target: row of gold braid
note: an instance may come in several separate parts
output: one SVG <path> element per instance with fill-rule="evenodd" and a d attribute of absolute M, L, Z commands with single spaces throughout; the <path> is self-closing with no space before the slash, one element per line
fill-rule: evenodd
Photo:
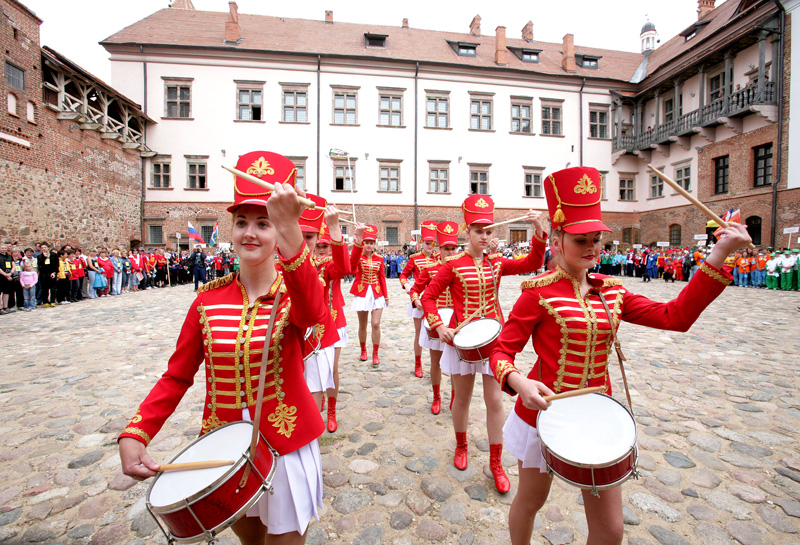
<path fill-rule="evenodd" d="M 217 392 L 215 370 L 212 353 L 212 338 L 211 329 L 204 305 L 201 304 L 198 308 L 201 317 L 200 322 L 202 325 L 202 331 L 205 337 L 203 342 L 207 357 L 207 369 L 211 376 L 208 380 L 210 383 L 211 402 L 208 408 L 211 412 L 208 418 L 202 421 L 202 432 L 205 433 L 223 424 L 216 414 L 217 407 L 216 392 Z"/>
<path fill-rule="evenodd" d="M 553 391 L 557 393 L 561 392 L 566 363 L 566 351 L 569 341 L 569 331 L 563 318 L 543 296 L 539 293 L 539 304 L 544 307 L 547 311 L 555 320 L 560 327 L 561 333 L 561 345 L 559 361 L 559 368 L 557 372 L 557 379 L 553 386 Z M 540 365 L 542 363 L 540 359 Z"/>
<path fill-rule="evenodd" d="M 268 421 L 272 423 L 273 427 L 277 428 L 279 433 L 289 438 L 294 430 L 297 410 L 296 406 L 286 406 L 283 401 L 285 394 L 282 390 L 283 379 L 279 376 L 283 369 L 282 364 L 283 358 L 280 354 L 283 346 L 278 342 L 284 337 L 283 331 L 288 321 L 291 305 L 291 301 L 287 298 L 285 307 L 280 310 L 280 320 L 275 324 L 273 333 L 270 339 L 270 345 L 269 349 L 272 353 L 268 361 L 273 363 L 273 375 L 276 393 L 272 396 L 265 397 L 264 401 L 277 397 L 278 405 L 274 413 L 268 416 Z"/>
<path fill-rule="evenodd" d="M 700 270 L 706 273 L 711 278 L 720 282 L 727 287 L 731 282 L 731 280 L 726 278 L 719 273 L 704 262 L 700 266 Z"/>
<path fill-rule="evenodd" d="M 597 327 L 596 316 L 592 308 L 587 307 L 586 303 L 580 292 L 580 286 L 577 279 L 573 277 L 569 277 L 573 287 L 575 298 L 579 305 L 586 321 L 585 332 L 587 339 L 587 346 L 589 350 L 584 352 L 584 366 L 580 379 L 579 387 L 584 387 L 590 379 L 594 377 L 594 354 L 597 335 Z M 591 367 L 591 376 L 589 373 Z"/>

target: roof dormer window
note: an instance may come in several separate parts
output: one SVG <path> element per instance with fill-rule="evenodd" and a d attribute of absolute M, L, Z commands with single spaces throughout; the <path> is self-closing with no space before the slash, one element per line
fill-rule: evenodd
<path fill-rule="evenodd" d="M 523 62 L 538 63 L 539 61 L 539 53 L 538 51 L 522 49 L 521 52 L 521 59 Z"/>
<path fill-rule="evenodd" d="M 365 33 L 365 47 L 386 48 L 386 39 L 388 35 L 375 34 L 369 33 Z"/>
<path fill-rule="evenodd" d="M 590 69 L 599 69 L 599 59 L 602 58 L 598 56 L 580 55 L 576 55 L 576 60 L 579 67 Z"/>
<path fill-rule="evenodd" d="M 457 51 L 459 56 L 476 57 L 477 53 L 477 44 L 462 43 L 458 43 Z"/>

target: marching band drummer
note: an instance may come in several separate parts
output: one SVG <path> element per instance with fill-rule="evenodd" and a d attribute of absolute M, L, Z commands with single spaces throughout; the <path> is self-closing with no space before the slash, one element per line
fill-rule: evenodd
<path fill-rule="evenodd" d="M 293 163 L 279 154 L 258 151 L 242 155 L 236 168 L 275 184 L 275 191 L 267 191 L 249 181 L 235 177 L 234 204 L 228 208 L 232 215 L 232 239 L 241 270 L 202 286 L 187 315 L 167 369 L 118 438 L 123 472 L 139 481 L 155 475 L 160 466 L 144 450 L 191 386 L 199 366 L 204 365 L 207 385 L 201 435 L 230 421 L 253 420 L 266 330 L 272 306 L 279 289 L 282 294 L 269 344 L 271 351 L 259 430 L 278 454 L 272 494 L 264 494 L 256 505 L 232 526 L 243 545 L 264 545 L 269 533 L 269 543 L 302 544 L 308 524 L 322 506 L 322 481 L 318 439 L 325 427 L 304 379 L 301 349 L 305 329 L 324 320 L 328 313 L 323 300 L 323 291 L 298 224 L 301 208 L 297 196 L 305 193 L 294 189 L 296 169 Z M 276 251 L 282 272 L 276 269 Z"/>
<path fill-rule="evenodd" d="M 436 225 L 436 234 L 440 250 L 440 254 L 436 256 L 436 261 L 416 274 L 414 283 L 410 290 L 411 303 L 421 312 L 422 306 L 420 299 L 420 295 L 443 265 L 446 258 L 455 254 L 458 248 L 458 223 L 450 221 L 446 221 Z M 439 414 L 441 409 L 441 399 L 440 388 L 442 373 L 440 366 L 440 361 L 444 344 L 438 339 L 429 339 L 427 334 L 420 336 L 420 346 L 429 349 L 431 364 L 430 373 L 433 395 L 431 410 L 433 414 Z M 436 301 L 437 308 L 452 308 L 453 304 L 449 288 L 445 288 Z M 451 410 L 452 406 L 453 395 L 451 392 Z"/>
<path fill-rule="evenodd" d="M 380 256 L 374 253 L 377 236 L 377 228 L 373 225 L 358 223 L 355 230 L 353 251 L 350 256 L 350 269 L 357 275 L 349 292 L 354 295 L 352 310 L 357 312 L 359 323 L 358 335 L 361 348 L 360 361 L 367 361 L 366 339 L 367 333 L 367 322 L 369 317 L 371 327 L 371 336 L 373 347 L 372 366 L 380 365 L 379 352 L 381 334 L 380 325 L 383 308 L 387 307 L 389 302 L 385 276 L 383 270 L 384 264 Z"/>
<path fill-rule="evenodd" d="M 341 292 L 341 279 L 350 274 L 348 250 L 344 243 L 339 220 L 339 213 L 335 206 L 329 204 L 325 210 L 325 216 L 316 245 L 315 251 L 319 264 L 320 275 L 324 283 L 324 297 L 340 339 L 334 344 L 333 375 L 334 388 L 329 388 L 326 393 L 328 399 L 327 422 L 327 430 L 332 433 L 337 430 L 336 404 L 338 396 L 339 382 L 339 361 L 341 350 L 348 345 L 347 326 L 344 310 L 344 299 Z"/>
<path fill-rule="evenodd" d="M 434 264 L 438 261 L 438 253 L 435 252 L 437 222 L 429 220 L 422 223 L 420 227 L 422 246 L 422 250 L 411 255 L 399 278 L 401 285 L 406 292 L 410 294 L 414 281 L 408 280 L 412 275 L 415 281 L 422 271 Z M 409 304 L 406 315 L 413 318 L 415 331 L 414 342 L 415 366 L 415 377 L 423 378 L 423 373 L 421 361 L 422 347 L 420 343 L 420 336 L 423 312 L 413 304 L 413 299 Z"/>
<path fill-rule="evenodd" d="M 484 255 L 484 250 L 489 248 L 493 230 L 485 228 L 494 222 L 494 203 L 490 197 L 476 194 L 468 197 L 462 205 L 465 232 L 468 238 L 467 249 L 446 259 L 444 264 L 423 293 L 421 300 L 430 327 L 438 332 L 440 339 L 445 343 L 440 363 L 442 371 L 449 374 L 456 394 L 452 409 L 452 416 L 456 439 L 454 466 L 462 471 L 468 467 L 468 444 L 466 436 L 470 404 L 476 374 L 484 374 L 483 387 L 490 447 L 490 466 L 497 490 L 503 494 L 511 488 L 501 463 L 502 447 L 502 428 L 504 417 L 502 394 L 491 374 L 488 363 L 478 365 L 460 361 L 452 343 L 454 336 L 452 329 L 461 324 L 473 313 L 486 305 L 483 311 L 473 318 L 487 317 L 497 319 L 502 323 L 503 317 L 496 295 L 501 276 L 534 271 L 542 267 L 546 236 L 539 223 L 537 213 L 530 211 L 525 219 L 533 222 L 535 229 L 530 252 L 526 258 L 517 260 L 504 258 L 499 254 Z M 437 312 L 437 299 L 448 286 L 452 295 L 454 312 L 450 324 L 444 324 Z"/>
<path fill-rule="evenodd" d="M 512 544 L 518 545 L 530 543 L 535 515 L 546 501 L 552 481 L 540 452 L 540 441 L 535 427 L 537 413 L 550 405 L 541 396 L 585 387 L 604 386 L 607 394 L 612 393 L 606 360 L 612 347 L 611 326 L 600 297 L 604 297 L 612 313 L 615 329 L 621 320 L 661 329 L 687 331 L 702 312 L 732 280 L 721 268 L 726 255 L 751 241 L 744 227 L 736 223 L 722 230 L 722 237 L 700 270 L 676 299 L 668 303 L 657 303 L 628 291 L 619 279 L 597 274 L 589 274 L 602 250 L 601 234 L 612 230 L 602 223 L 601 210 L 602 180 L 595 168 L 576 167 L 554 173 L 545 180 L 545 190 L 552 226 L 551 242 L 556 252 L 557 268 L 522 283 L 522 294 L 514 306 L 491 356 L 491 369 L 505 393 L 520 395 L 503 430 L 508 451 L 519 459 L 519 488 L 510 508 L 509 523 Z M 588 543 L 623 543 L 623 523 L 621 487 L 600 490 L 597 497 L 588 490 L 582 491 L 589 532 Z M 526 379 L 514 366 L 514 359 L 531 337 L 538 360 Z"/>

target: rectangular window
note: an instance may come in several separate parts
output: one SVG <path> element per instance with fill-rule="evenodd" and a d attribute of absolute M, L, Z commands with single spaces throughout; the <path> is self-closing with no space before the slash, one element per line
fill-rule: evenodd
<path fill-rule="evenodd" d="M 527 50 L 523 49 L 521 52 L 521 59 L 523 62 L 538 63 L 539 61 L 539 51 Z"/>
<path fill-rule="evenodd" d="M 214 226 L 208 225 L 200 225 L 200 232 L 201 236 L 206 243 L 210 243 L 209 242 L 213 233 Z"/>
<path fill-rule="evenodd" d="M 159 225 L 149 225 L 149 242 L 152 244 L 163 244 L 163 226 Z"/>
<path fill-rule="evenodd" d="M 684 165 L 676 167 L 675 172 L 675 180 L 681 187 L 687 191 L 691 191 L 691 169 L 690 165 Z"/>
<path fill-rule="evenodd" d="M 711 101 L 721 98 L 724 89 L 725 81 L 725 76 L 723 72 L 709 78 L 709 97 Z"/>
<path fill-rule="evenodd" d="M 262 113 L 262 96 L 263 94 L 261 89 L 257 89 L 237 88 L 237 119 L 241 121 L 259 121 L 263 120 Z"/>
<path fill-rule="evenodd" d="M 619 201 L 635 201 L 635 179 L 631 178 L 620 178 L 620 194 Z"/>
<path fill-rule="evenodd" d="M 562 116 L 561 106 L 546 105 L 542 107 L 542 129 L 541 133 L 544 135 L 562 135 L 562 130 L 561 124 Z"/>
<path fill-rule="evenodd" d="M 435 166 L 431 165 L 429 172 L 429 193 L 448 193 L 448 189 L 449 169 L 443 166 Z"/>
<path fill-rule="evenodd" d="M 357 93 L 355 90 L 345 91 L 338 90 L 334 92 L 333 123 L 343 125 L 357 125 Z"/>
<path fill-rule="evenodd" d="M 291 156 L 287 156 L 294 164 L 297 170 L 296 177 L 295 186 L 300 188 L 307 191 L 306 183 L 306 179 L 305 175 L 306 167 L 307 156 L 299 157 Z"/>
<path fill-rule="evenodd" d="M 283 116 L 282 120 L 287 123 L 308 123 L 307 108 L 307 91 L 284 90 L 283 93 Z"/>
<path fill-rule="evenodd" d="M 729 161 L 729 156 L 724 156 L 714 159 L 715 167 L 715 194 L 723 194 L 728 192 Z"/>
<path fill-rule="evenodd" d="M 523 197 L 544 197 L 542 182 L 544 168 L 523 167 L 524 174 L 523 193 Z"/>
<path fill-rule="evenodd" d="M 531 113 L 532 107 L 530 102 L 512 102 L 511 109 L 511 132 L 520 133 L 532 133 L 531 127 L 532 125 L 531 118 Z"/>
<path fill-rule="evenodd" d="M 334 190 L 341 191 L 350 191 L 355 189 L 354 183 L 355 165 L 351 160 L 349 168 L 346 161 L 341 161 L 337 160 L 334 164 Z"/>
<path fill-rule="evenodd" d="M 449 97 L 444 97 L 428 96 L 427 101 L 427 111 L 426 126 L 433 128 L 449 128 Z"/>
<path fill-rule="evenodd" d="M 601 200 L 607 200 L 607 171 L 599 171 L 602 190 L 601 191 Z"/>
<path fill-rule="evenodd" d="M 392 95 L 380 95 L 380 110 L 379 125 L 384 126 L 393 126 L 397 127 L 402 126 L 402 96 Z"/>
<path fill-rule="evenodd" d="M 662 197 L 663 195 L 664 182 L 661 178 L 653 174 L 650 179 L 650 186 L 649 197 L 652 198 Z"/>
<path fill-rule="evenodd" d="M 594 138 L 607 139 L 609 134 L 608 129 L 608 111 L 604 110 L 589 110 L 590 120 L 589 126 L 590 130 L 590 137 Z"/>
<path fill-rule="evenodd" d="M 472 98 L 471 103 L 471 119 L 470 128 L 474 130 L 492 130 L 492 100 L 481 100 Z"/>
<path fill-rule="evenodd" d="M 477 51 L 477 46 L 473 44 L 469 44 L 459 43 L 457 49 L 458 55 L 461 56 L 472 57 L 476 57 Z"/>
<path fill-rule="evenodd" d="M 489 194 L 488 187 L 489 179 L 487 170 L 470 169 L 470 194 L 482 194 L 487 195 Z"/>
<path fill-rule="evenodd" d="M 365 33 L 365 47 L 372 47 L 385 48 L 387 35 L 373 34 L 369 33 Z"/>
<path fill-rule="evenodd" d="M 170 177 L 171 163 L 167 160 L 159 160 L 152 163 L 151 187 L 156 188 L 170 188 Z"/>
<path fill-rule="evenodd" d="M 8 85 L 15 88 L 24 90 L 25 86 L 25 71 L 7 62 L 5 64 L 5 77 Z"/>
<path fill-rule="evenodd" d="M 192 189 L 207 189 L 207 183 L 206 172 L 207 166 L 205 162 L 189 162 L 187 165 L 187 188 Z"/>
<path fill-rule="evenodd" d="M 167 118 L 191 118 L 191 80 L 178 82 L 172 81 L 165 81 L 166 104 L 165 113 Z"/>
<path fill-rule="evenodd" d="M 674 118 L 674 114 L 675 102 L 673 98 L 664 100 L 664 123 L 671 123 Z"/>
<path fill-rule="evenodd" d="M 581 62 L 581 66 L 584 68 L 597 69 L 599 65 L 599 59 L 595 57 L 588 57 L 584 56 Z"/>
<path fill-rule="evenodd" d="M 772 179 L 772 143 L 760 146 L 754 148 L 754 187 L 759 187 L 771 185 Z"/>
<path fill-rule="evenodd" d="M 395 163 L 379 163 L 380 179 L 379 184 L 379 190 L 382 191 L 398 192 L 399 190 L 400 165 Z"/>
<path fill-rule="evenodd" d="M 399 234 L 398 236 L 399 228 L 397 227 L 386 227 L 386 236 L 387 242 L 391 245 L 399 245 Z"/>

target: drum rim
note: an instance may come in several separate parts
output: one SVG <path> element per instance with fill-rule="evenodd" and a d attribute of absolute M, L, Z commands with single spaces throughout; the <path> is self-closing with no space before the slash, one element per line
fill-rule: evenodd
<path fill-rule="evenodd" d="M 228 480 L 232 473 L 238 472 L 242 465 L 247 463 L 249 456 L 250 446 L 248 445 L 247 449 L 231 467 L 213 482 L 189 496 L 174 503 L 163 506 L 154 506 L 150 500 L 151 493 L 156 484 L 164 473 L 159 473 L 151 484 L 147 491 L 146 498 L 146 504 L 155 512 L 161 514 L 169 514 L 183 509 L 188 505 L 195 503 L 214 491 L 219 484 Z M 240 420 L 222 425 L 201 436 L 194 440 L 171 459 L 169 463 L 171 463 L 193 446 L 200 437 L 207 437 L 216 432 L 224 428 L 234 425 L 248 424 L 252 429 L 253 423 L 244 420 Z M 277 457 L 277 453 L 264 437 L 259 430 L 259 435 L 273 455 L 273 463 L 270 469 L 269 475 L 264 478 L 268 479 L 270 484 L 275 471 Z"/>
<path fill-rule="evenodd" d="M 562 475 L 558 472 L 545 460 L 548 470 L 564 481 L 578 488 L 586 490 L 606 490 L 620 485 L 632 477 L 636 475 L 636 469 L 638 465 L 638 448 L 634 449 L 635 455 L 633 466 L 627 471 L 623 477 L 612 483 L 597 485 L 589 485 L 576 482 Z M 601 466 L 593 466 L 597 468 Z"/>
<path fill-rule="evenodd" d="M 539 431 L 539 417 L 546 411 L 539 411 L 536 420 L 536 424 L 537 434 L 540 442 L 543 455 L 545 449 L 556 458 L 577 467 L 588 468 L 595 467 L 600 468 L 609 467 L 618 463 L 628 457 L 632 451 L 636 454 L 636 458 L 638 461 L 638 431 L 635 418 L 629 409 L 619 401 L 607 394 L 599 392 L 584 395 L 599 396 L 603 396 L 618 404 L 630 417 L 634 427 L 634 433 L 632 445 L 624 454 L 613 461 L 600 464 L 588 464 L 571 460 L 555 453 L 547 444 Z"/>
<path fill-rule="evenodd" d="M 453 343 L 454 348 L 459 349 L 469 350 L 478 349 L 483 347 L 491 343 L 497 339 L 502 331 L 502 323 L 498 320 L 494 318 L 483 317 L 468 323 L 473 323 L 477 322 L 481 320 L 490 320 L 496 322 L 500 327 L 494 336 L 486 341 L 479 345 L 467 346 L 460 346 L 455 344 L 456 337 L 463 331 L 459 331 L 455 336 L 454 334 Z M 484 361 L 489 358 L 485 358 L 480 362 Z"/>

